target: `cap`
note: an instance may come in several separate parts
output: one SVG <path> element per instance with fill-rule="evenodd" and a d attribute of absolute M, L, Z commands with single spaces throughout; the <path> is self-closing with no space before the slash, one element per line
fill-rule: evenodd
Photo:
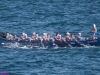
<path fill-rule="evenodd" d="M 43 35 L 47 35 L 47 33 L 43 33 Z"/>
<path fill-rule="evenodd" d="M 93 24 L 93 27 L 96 27 L 96 24 Z"/>
<path fill-rule="evenodd" d="M 22 35 L 25 35 L 25 33 L 22 33 Z"/>
<path fill-rule="evenodd" d="M 33 32 L 33 35 L 37 34 L 35 33 L 37 32 Z"/>
<path fill-rule="evenodd" d="M 66 34 L 70 35 L 70 33 L 68 31 Z"/>
<path fill-rule="evenodd" d="M 80 35 L 81 35 L 81 33 L 77 33 Z"/>

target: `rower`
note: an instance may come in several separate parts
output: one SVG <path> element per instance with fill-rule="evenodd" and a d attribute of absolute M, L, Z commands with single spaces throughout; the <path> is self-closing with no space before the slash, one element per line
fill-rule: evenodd
<path fill-rule="evenodd" d="M 25 34 L 25 40 L 27 41 L 31 41 L 31 38 L 27 36 L 29 35 Z"/>
<path fill-rule="evenodd" d="M 91 31 L 93 34 L 93 40 L 96 40 L 97 38 L 97 29 L 95 24 L 93 24 L 93 30 Z"/>
<path fill-rule="evenodd" d="M 6 38 L 9 40 L 11 40 L 13 36 L 9 33 L 7 33 Z"/>
<path fill-rule="evenodd" d="M 53 38 L 51 38 L 50 34 L 47 34 L 47 40 L 49 41 L 53 41 Z"/>
<path fill-rule="evenodd" d="M 37 32 L 35 35 L 35 39 L 39 41 L 41 41 L 41 38 Z"/>
<path fill-rule="evenodd" d="M 77 39 L 80 41 L 84 41 L 85 40 L 84 36 L 83 38 L 81 33 L 78 33 Z"/>
<path fill-rule="evenodd" d="M 62 40 L 62 39 L 61 35 L 57 32 L 55 38 L 55 40 Z"/>
<path fill-rule="evenodd" d="M 31 38 L 32 41 L 34 41 L 36 36 L 35 37 L 36 33 L 34 31 L 33 34 Z"/>
<path fill-rule="evenodd" d="M 18 41 L 19 41 L 19 39 L 15 34 L 14 36 L 15 40 Z"/>
<path fill-rule="evenodd" d="M 71 41 L 70 33 L 68 31 L 66 34 L 65 40 L 66 38 L 66 41 Z"/>
<path fill-rule="evenodd" d="M 33 32 L 33 36 L 37 35 L 36 34 L 36 32 Z"/>
<path fill-rule="evenodd" d="M 71 36 L 71 41 L 76 41 L 76 39 L 73 33 Z"/>
<path fill-rule="evenodd" d="M 47 38 L 47 33 L 43 33 L 43 37 L 42 35 L 43 40 L 45 40 L 46 42 Z"/>
<path fill-rule="evenodd" d="M 21 40 L 25 40 L 26 38 L 26 34 L 24 33 L 22 33 Z"/>
<path fill-rule="evenodd" d="M 16 36 L 14 35 L 11 39 L 11 40 L 15 40 Z"/>
<path fill-rule="evenodd" d="M 10 33 L 8 32 L 6 32 L 6 39 L 10 39 L 9 38 Z"/>

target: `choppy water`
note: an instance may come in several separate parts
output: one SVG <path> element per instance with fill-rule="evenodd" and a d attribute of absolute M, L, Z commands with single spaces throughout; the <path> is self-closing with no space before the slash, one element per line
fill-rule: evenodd
<path fill-rule="evenodd" d="M 98 28 L 98 33 L 100 30 L 100 1 L 98 0 L 76 0 L 78 1 L 72 0 L 1 0 L 0 3 L 0 31 L 9 32 L 14 34 L 21 35 L 22 31 L 30 35 L 35 31 L 39 33 L 41 36 L 43 32 L 45 32 L 50 33 L 53 37 L 55 34 L 55 32 L 59 32 L 64 36 L 67 31 L 77 34 L 78 32 L 82 32 L 83 37 L 84 36 L 90 37 L 93 35 L 88 32 L 92 29 L 92 24 L 95 23 L 96 24 Z M 100 48 L 67 48 L 47 49 L 39 48 L 41 49 L 29 48 L 29 49 L 25 47 L 21 48 L 14 48 L 15 45 L 11 45 L 10 47 L 6 47 L 0 46 L 0 72 L 8 72 L 12 75 L 99 75 L 100 73 Z"/>

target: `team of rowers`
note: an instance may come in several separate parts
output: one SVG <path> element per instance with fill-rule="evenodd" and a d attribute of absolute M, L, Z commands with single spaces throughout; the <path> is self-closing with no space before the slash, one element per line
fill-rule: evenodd
<path fill-rule="evenodd" d="M 71 41 L 76 41 L 77 40 L 84 41 L 89 39 L 87 38 L 82 37 L 82 34 L 80 33 L 79 32 L 77 37 L 74 36 L 74 34 L 70 34 L 69 32 L 66 33 L 66 37 L 64 38 L 62 37 L 60 33 L 56 33 L 56 35 L 53 39 L 50 35 L 51 34 L 43 33 L 43 36 L 39 36 L 39 34 L 35 32 L 34 31 L 31 37 L 27 37 L 29 36 L 25 33 L 22 33 L 21 37 L 17 37 L 15 34 L 14 36 L 7 32 L 6 34 L 6 38 L 9 40 L 13 40 L 20 41 L 20 40 L 31 41 L 39 40 L 44 41 L 42 40 L 51 41 L 58 40 L 62 40 L 66 41 L 64 40 Z M 93 24 L 93 30 L 91 31 L 93 34 L 93 40 L 97 39 L 97 29 L 95 24 Z"/>

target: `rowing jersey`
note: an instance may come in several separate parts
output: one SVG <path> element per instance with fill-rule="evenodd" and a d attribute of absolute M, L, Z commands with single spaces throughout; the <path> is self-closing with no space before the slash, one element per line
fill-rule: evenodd
<path fill-rule="evenodd" d="M 75 37 L 72 37 L 71 40 L 74 41 L 76 40 Z"/>
<path fill-rule="evenodd" d="M 95 37 L 97 37 L 97 28 L 93 35 Z"/>

